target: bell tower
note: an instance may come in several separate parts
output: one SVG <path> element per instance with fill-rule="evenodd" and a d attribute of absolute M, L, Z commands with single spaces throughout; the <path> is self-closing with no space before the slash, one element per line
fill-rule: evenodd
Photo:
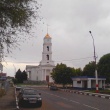
<path fill-rule="evenodd" d="M 43 48 L 42 57 L 42 61 L 41 59 L 40 65 L 53 65 L 54 67 L 54 62 L 52 60 L 52 47 L 51 38 L 48 33 L 47 34 L 44 38 Z"/>

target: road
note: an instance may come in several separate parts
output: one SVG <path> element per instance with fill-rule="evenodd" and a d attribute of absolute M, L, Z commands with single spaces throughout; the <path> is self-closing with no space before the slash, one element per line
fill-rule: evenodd
<path fill-rule="evenodd" d="M 109 110 L 110 104 L 110 100 L 108 99 L 107 99 L 91 96 L 78 94 L 66 92 L 60 91 L 61 90 L 56 91 L 52 91 L 47 88 L 36 88 L 38 91 L 39 92 L 43 95 L 42 96 L 43 103 L 41 108 L 21 108 L 21 110 Z"/>

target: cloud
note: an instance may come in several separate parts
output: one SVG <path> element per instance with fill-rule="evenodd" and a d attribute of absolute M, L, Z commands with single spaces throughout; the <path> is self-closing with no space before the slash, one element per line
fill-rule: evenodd
<path fill-rule="evenodd" d="M 101 56 L 105 54 L 110 52 L 109 48 L 107 47 L 110 47 L 110 42 L 109 44 L 110 38 L 110 5 L 109 7 L 110 1 L 108 0 L 39 0 L 42 4 L 42 6 L 40 10 L 40 14 L 43 18 L 41 22 L 39 21 L 37 25 L 36 23 L 32 29 L 33 35 L 33 36 L 34 37 L 27 41 L 23 43 L 21 43 L 21 47 L 20 45 L 21 50 L 17 49 L 13 51 L 12 57 L 7 58 L 12 61 L 26 62 L 36 62 L 36 64 L 41 61 L 42 57 L 43 45 L 43 39 L 47 32 L 47 24 L 49 25 L 48 28 L 48 32 L 49 34 L 52 38 L 52 50 L 53 54 L 52 57 L 55 62 L 56 63 L 60 63 L 56 61 L 61 61 L 69 66 L 78 68 L 79 67 L 83 68 L 90 61 L 94 60 L 93 57 L 93 42 L 90 34 L 89 33 L 91 30 L 94 37 L 96 49 L 96 52 L 98 56 L 97 63 Z M 82 58 L 86 58 L 88 59 L 80 59 Z M 68 61 L 63 61 L 65 60 L 70 60 Z M 77 60 L 72 60 L 72 59 L 76 59 Z M 18 67 L 20 66 L 15 66 Z"/>

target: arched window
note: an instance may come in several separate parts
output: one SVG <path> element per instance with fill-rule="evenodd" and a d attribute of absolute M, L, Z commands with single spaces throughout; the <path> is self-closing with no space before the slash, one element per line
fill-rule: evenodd
<path fill-rule="evenodd" d="M 47 55 L 47 60 L 49 60 L 49 55 Z"/>
<path fill-rule="evenodd" d="M 49 46 L 47 46 L 47 51 L 49 51 Z"/>

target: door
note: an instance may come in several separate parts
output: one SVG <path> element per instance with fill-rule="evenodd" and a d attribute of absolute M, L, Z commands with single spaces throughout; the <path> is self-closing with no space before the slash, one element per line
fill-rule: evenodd
<path fill-rule="evenodd" d="M 46 81 L 49 82 L 49 75 L 46 75 Z"/>
<path fill-rule="evenodd" d="M 87 89 L 87 81 L 84 81 L 84 89 Z"/>

